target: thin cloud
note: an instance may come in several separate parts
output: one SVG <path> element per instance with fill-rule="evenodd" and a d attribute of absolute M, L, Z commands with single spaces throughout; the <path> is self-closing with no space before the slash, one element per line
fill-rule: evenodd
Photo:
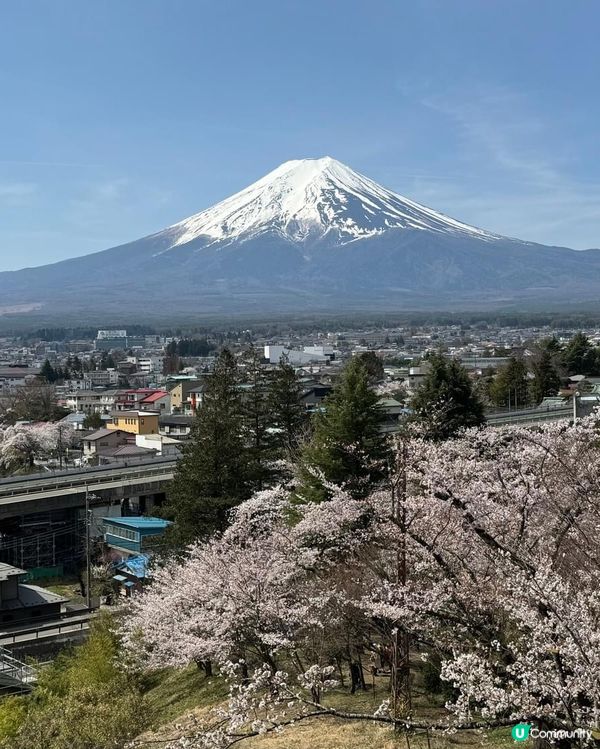
<path fill-rule="evenodd" d="M 547 123 L 522 96 L 507 89 L 475 86 L 453 90 L 442 95 L 427 93 L 416 97 L 422 105 L 452 125 L 459 145 L 454 158 L 466 167 L 451 185 L 448 180 L 416 176 L 412 185 L 416 198 L 463 220 L 493 231 L 547 244 L 564 245 L 582 249 L 600 245 L 600 182 L 574 176 L 572 166 L 552 141 L 551 123 Z M 470 183 L 476 178 L 479 186 L 475 194 Z"/>
<path fill-rule="evenodd" d="M 0 159 L 0 165 L 46 167 L 86 168 L 97 168 L 99 164 L 80 163 L 72 162 L 50 161 L 24 160 L 10 160 Z"/>
<path fill-rule="evenodd" d="M 0 199 L 5 198 L 23 198 L 34 194 L 37 190 L 37 185 L 33 183 L 13 182 L 15 183 L 0 183 Z"/>

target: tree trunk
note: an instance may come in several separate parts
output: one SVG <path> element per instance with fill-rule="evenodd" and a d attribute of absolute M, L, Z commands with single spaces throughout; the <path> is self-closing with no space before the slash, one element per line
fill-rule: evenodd
<path fill-rule="evenodd" d="M 351 689 L 351 694 L 355 693 L 357 689 L 365 690 L 366 688 L 361 662 L 352 660 L 350 663 Z"/>
<path fill-rule="evenodd" d="M 212 677 L 213 673 L 212 667 L 212 663 L 210 659 L 202 660 L 197 658 L 196 663 L 198 668 L 204 671 L 207 678 Z"/>

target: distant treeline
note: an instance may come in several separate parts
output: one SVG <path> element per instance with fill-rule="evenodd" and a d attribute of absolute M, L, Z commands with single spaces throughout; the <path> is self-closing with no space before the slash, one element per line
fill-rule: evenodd
<path fill-rule="evenodd" d="M 238 322 L 214 320 L 203 324 L 173 325 L 167 318 L 162 325 L 152 326 L 137 324 L 118 324 L 71 327 L 42 327 L 27 332 L 4 329 L 3 334 L 19 335 L 25 343 L 37 340 L 49 342 L 78 339 L 94 339 L 99 328 L 126 328 L 129 335 L 145 335 L 160 334 L 165 336 L 196 340 L 196 336 L 205 337 L 220 344 L 233 341 L 250 342 L 257 336 L 276 336 L 292 332 L 308 335 L 326 330 L 351 330 L 380 329 L 396 327 L 459 326 L 465 329 L 484 329 L 488 327 L 512 327 L 516 328 L 547 327 L 554 329 L 580 329 L 600 325 L 600 310 L 577 310 L 579 311 L 520 312 L 485 311 L 471 312 L 426 312 L 368 313 L 336 315 L 322 313 L 290 315 L 283 314 L 264 319 L 240 315 Z"/>
<path fill-rule="evenodd" d="M 208 355 L 216 349 L 216 344 L 210 342 L 206 339 L 184 338 L 176 341 L 173 341 L 166 346 L 165 352 L 168 357 L 203 357 Z"/>
<path fill-rule="evenodd" d="M 95 339 L 99 328 L 97 325 L 93 327 L 46 327 L 27 332 L 21 335 L 22 341 L 35 341 L 37 340 L 46 342 Z M 128 335 L 136 336 L 141 335 L 152 335 L 156 332 L 152 327 L 141 325 L 128 325 L 123 327 L 127 330 Z"/>

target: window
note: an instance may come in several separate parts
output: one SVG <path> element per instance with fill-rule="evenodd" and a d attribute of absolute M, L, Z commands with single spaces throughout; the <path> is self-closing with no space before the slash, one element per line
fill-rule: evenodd
<path fill-rule="evenodd" d="M 106 533 L 118 538 L 120 538 L 136 542 L 139 542 L 139 533 L 135 531 L 125 528 L 117 527 L 119 526 L 108 525 L 107 528 Z"/>

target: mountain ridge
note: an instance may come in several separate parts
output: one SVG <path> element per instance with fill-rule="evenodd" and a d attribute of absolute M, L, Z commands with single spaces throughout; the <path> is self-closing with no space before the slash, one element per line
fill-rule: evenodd
<path fill-rule="evenodd" d="M 554 304 L 597 300 L 600 293 L 600 251 L 543 246 L 476 228 L 407 199 L 329 157 L 288 161 L 232 196 L 161 231 L 123 245 L 45 266 L 0 273 L 0 297 L 3 307 L 26 304 L 55 317 L 80 311 L 93 315 L 122 313 L 123 319 L 172 313 L 196 315 L 263 310 L 266 314 L 311 309 L 455 309 L 550 302 Z"/>

